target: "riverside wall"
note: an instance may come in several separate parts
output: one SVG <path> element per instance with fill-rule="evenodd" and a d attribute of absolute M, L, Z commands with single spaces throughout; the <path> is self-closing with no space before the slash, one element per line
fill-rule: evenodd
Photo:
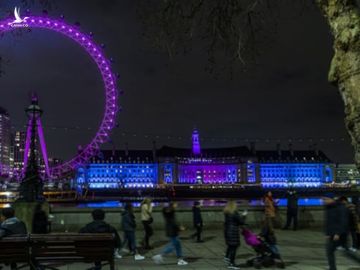
<path fill-rule="evenodd" d="M 52 232 L 76 232 L 87 223 L 92 221 L 91 212 L 94 208 L 59 207 L 58 207 L 50 207 L 50 212 L 53 217 L 52 220 Z M 314 228 L 318 229 L 322 228 L 324 220 L 324 207 L 320 206 L 309 206 L 305 207 L 299 207 L 299 229 L 304 228 Z M 202 210 L 202 214 L 204 225 L 204 229 L 219 229 L 223 228 L 223 224 L 224 216 L 222 207 L 204 207 Z M 248 212 L 246 220 L 246 224 L 253 228 L 259 228 L 264 215 L 262 207 L 253 207 L 247 208 Z M 105 220 L 119 230 L 121 230 L 121 216 L 122 208 L 102 208 L 106 212 L 106 216 Z M 187 228 L 192 230 L 192 213 L 191 208 L 180 208 L 177 209 L 177 218 L 178 222 Z M 164 220 L 162 216 L 161 207 L 155 207 L 153 211 L 153 217 L 154 221 L 152 225 L 155 230 L 164 230 Z M 280 229 L 286 222 L 286 207 L 279 207 L 275 221 L 275 226 Z M 135 213 L 138 231 L 143 229 L 140 218 L 140 213 L 138 208 L 135 208 Z M 240 207 L 240 211 L 245 208 Z"/>

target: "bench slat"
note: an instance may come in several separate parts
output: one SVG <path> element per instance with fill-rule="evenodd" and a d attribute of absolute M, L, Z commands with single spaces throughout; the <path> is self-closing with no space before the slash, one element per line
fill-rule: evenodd
<path fill-rule="evenodd" d="M 111 269 L 114 269 L 114 261 L 113 254 L 115 243 L 113 234 L 91 234 L 61 233 L 55 234 L 35 234 L 27 236 L 13 236 L 4 238 L 0 240 L 0 247 L 1 251 L 0 258 L 0 263 L 19 262 L 30 262 L 30 259 L 36 263 L 44 264 L 57 262 L 64 263 L 82 262 L 91 263 L 95 261 L 107 261 L 110 265 Z"/>

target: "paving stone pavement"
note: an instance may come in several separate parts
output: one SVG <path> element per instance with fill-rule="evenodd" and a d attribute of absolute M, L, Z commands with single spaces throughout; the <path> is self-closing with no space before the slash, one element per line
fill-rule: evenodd
<path fill-rule="evenodd" d="M 175 255 L 171 255 L 165 258 L 165 263 L 161 265 L 157 265 L 152 262 L 151 257 L 159 252 L 167 242 L 163 232 L 157 232 L 152 238 L 155 249 L 145 252 L 140 251 L 147 258 L 142 261 L 134 261 L 133 256 L 124 256 L 123 259 L 116 260 L 116 269 L 133 270 L 140 270 L 144 269 L 151 270 L 180 269 L 200 269 L 198 270 L 226 269 L 223 258 L 225 246 L 221 230 L 217 231 L 204 231 L 204 243 L 195 243 L 187 237 L 192 232 L 188 231 L 183 232 L 182 239 L 182 243 L 184 256 L 190 265 L 182 266 L 175 265 L 177 261 Z M 277 235 L 279 244 L 279 248 L 286 265 L 286 269 L 293 270 L 323 270 L 327 268 L 324 245 L 325 241 L 323 233 L 319 231 L 302 230 L 298 231 L 284 231 L 278 230 Z M 336 255 L 338 270 L 360 270 L 360 262 L 350 258 L 343 252 L 337 251 Z M 255 254 L 243 241 L 237 253 L 237 263 L 241 265 L 241 269 L 255 269 L 244 265 L 246 259 L 251 257 Z M 60 267 L 60 270 L 68 270 L 87 269 L 92 266 L 89 264 L 74 264 Z M 141 232 L 138 232 L 137 239 L 141 238 Z M 106 265 L 103 269 L 110 269 Z M 266 269 L 277 269 L 275 267 Z"/>

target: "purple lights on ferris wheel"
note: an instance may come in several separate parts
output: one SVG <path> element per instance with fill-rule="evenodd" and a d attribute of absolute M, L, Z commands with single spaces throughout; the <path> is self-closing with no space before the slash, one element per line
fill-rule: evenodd
<path fill-rule="evenodd" d="M 18 22 L 12 18 L 8 18 L 0 21 L 0 34 L 7 32 L 14 31 L 20 28 L 34 28 L 45 29 L 60 33 L 76 42 L 78 44 L 89 54 L 96 64 L 101 74 L 103 81 L 105 93 L 105 110 L 101 124 L 95 136 L 92 140 L 77 156 L 66 162 L 50 169 L 51 176 L 59 176 L 66 172 L 76 168 L 90 159 L 94 155 L 96 154 L 100 147 L 100 145 L 108 140 L 109 134 L 114 125 L 118 109 L 117 102 L 117 93 L 116 80 L 117 76 L 112 72 L 111 63 L 104 55 L 102 47 L 97 45 L 92 39 L 91 36 L 80 31 L 78 26 L 69 25 L 62 20 L 53 19 L 47 16 L 28 16 Z"/>

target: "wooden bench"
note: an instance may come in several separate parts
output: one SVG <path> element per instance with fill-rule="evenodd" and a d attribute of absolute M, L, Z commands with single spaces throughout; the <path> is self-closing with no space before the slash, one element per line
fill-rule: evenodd
<path fill-rule="evenodd" d="M 61 265 L 78 262 L 88 263 L 101 262 L 107 262 L 110 266 L 111 270 L 115 270 L 114 261 L 114 250 L 115 244 L 114 239 L 114 235 L 110 234 L 74 234 L 65 233 L 61 234 L 33 234 L 29 236 L 31 267 L 42 266 L 51 269 L 56 269 L 53 265 Z"/>
<path fill-rule="evenodd" d="M 17 269 L 23 268 L 23 267 L 27 266 L 30 260 L 29 253 L 29 239 L 28 235 L 13 235 L 9 237 L 6 237 L 0 240 L 0 265 L 5 264 L 9 265 L 13 263 L 23 263 L 25 264 L 19 267 L 17 264 Z"/>

